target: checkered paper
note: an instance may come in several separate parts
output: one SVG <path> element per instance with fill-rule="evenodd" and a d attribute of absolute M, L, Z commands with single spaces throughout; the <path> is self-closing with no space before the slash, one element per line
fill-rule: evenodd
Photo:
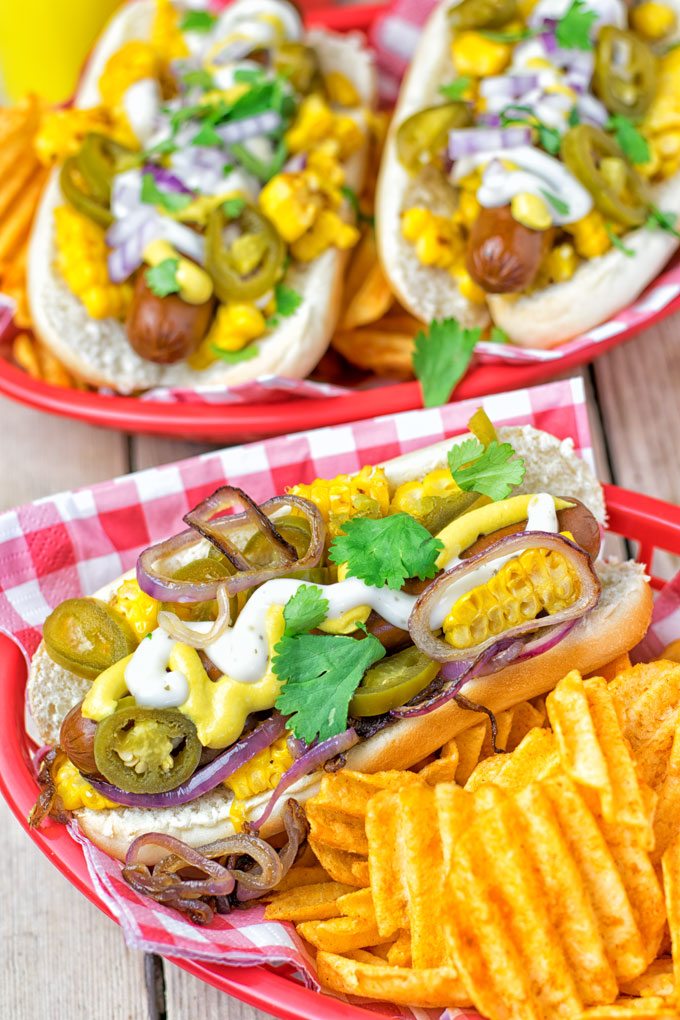
<path fill-rule="evenodd" d="M 228 482 L 242 487 L 259 502 L 295 483 L 354 470 L 367 463 L 376 463 L 462 432 L 479 401 L 469 401 L 434 410 L 415 411 L 219 451 L 45 499 L 0 515 L 0 625 L 29 655 L 36 649 L 44 617 L 64 598 L 90 594 L 131 567 L 142 549 L 182 528 L 182 515 L 219 485 Z M 122 881 L 120 864 L 100 851 L 72 827 L 71 834 L 81 846 L 92 884 L 104 904 L 117 916 L 129 946 L 171 957 L 246 966 L 261 965 L 284 967 L 286 973 L 313 988 L 317 987 L 312 960 L 291 926 L 264 921 L 261 906 L 217 917 L 208 928 L 200 928 L 170 910 L 141 897 Z M 484 408 L 497 425 L 530 424 L 572 441 L 578 454 L 593 462 L 583 386 L 579 378 L 483 399 Z M 382 1015 L 407 1020 L 438 1020 L 441 1010 L 409 1010 L 386 1004 L 351 1000 Z M 474 1011 L 452 1009 L 446 1020 L 481 1020 Z"/>

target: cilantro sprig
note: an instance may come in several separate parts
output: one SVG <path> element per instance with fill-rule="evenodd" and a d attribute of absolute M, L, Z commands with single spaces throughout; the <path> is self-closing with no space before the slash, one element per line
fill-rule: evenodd
<path fill-rule="evenodd" d="M 284 636 L 289 637 L 313 630 L 319 626 L 327 617 L 329 609 L 329 602 L 323 595 L 321 588 L 314 585 L 302 585 L 288 601 L 283 611 L 285 626 Z"/>
<path fill-rule="evenodd" d="M 329 550 L 329 559 L 336 564 L 346 563 L 349 575 L 359 578 L 369 585 L 399 590 L 408 578 L 416 577 L 425 580 L 435 577 L 437 557 L 444 545 L 430 534 L 425 527 L 407 513 L 397 513 L 381 519 L 361 518 L 357 517 L 349 520 L 343 525 L 344 532 L 335 538 Z"/>
<path fill-rule="evenodd" d="M 146 204 L 158 206 L 170 213 L 177 213 L 186 208 L 193 200 L 191 194 L 162 191 L 157 185 L 152 173 L 148 172 L 143 174 L 141 192 L 141 201 Z"/>
<path fill-rule="evenodd" d="M 565 216 L 569 214 L 569 205 L 552 192 L 541 188 L 541 193 L 546 200 L 559 215 Z"/>
<path fill-rule="evenodd" d="M 494 439 L 485 448 L 478 439 L 473 437 L 453 446 L 449 451 L 447 458 L 453 479 L 463 491 L 480 493 L 495 501 L 506 499 L 512 490 L 523 481 L 525 473 L 524 459 L 515 456 L 514 448 L 508 443 L 501 443 Z"/>
<path fill-rule="evenodd" d="M 449 83 L 439 86 L 439 93 L 449 101 L 460 101 L 471 86 L 473 79 L 469 76 L 460 76 Z"/>
<path fill-rule="evenodd" d="M 556 40 L 559 46 L 565 49 L 577 49 L 586 51 L 593 49 L 592 35 L 592 29 L 597 19 L 597 12 L 589 8 L 584 0 L 573 0 L 563 17 L 558 21 L 555 31 Z"/>
<path fill-rule="evenodd" d="M 649 214 L 645 226 L 649 229 L 661 229 L 670 233 L 677 238 L 680 238 L 680 233 L 677 228 L 678 215 L 676 213 L 664 212 L 654 205 L 649 207 Z"/>
<path fill-rule="evenodd" d="M 256 358 L 259 353 L 259 348 L 257 344 L 250 343 L 239 351 L 231 351 L 223 350 L 213 343 L 211 346 L 211 353 L 218 359 L 228 364 L 236 364 Z"/>
<path fill-rule="evenodd" d="M 441 320 L 433 320 L 430 324 L 428 332 L 421 331 L 416 335 L 412 363 L 415 374 L 421 384 L 424 406 L 429 407 L 439 406 L 446 403 L 457 384 L 465 373 L 469 365 L 476 345 L 481 336 L 480 328 L 464 329 L 454 317 Z"/>
<path fill-rule="evenodd" d="M 191 32 L 206 33 L 210 32 L 217 20 L 217 16 L 208 11 L 200 10 L 189 10 L 184 13 L 179 27 L 182 32 Z"/>
<path fill-rule="evenodd" d="M 180 286 L 177 280 L 177 271 L 179 264 L 179 258 L 168 258 L 163 260 L 156 265 L 147 269 L 145 275 L 146 283 L 153 294 L 159 297 L 164 297 L 179 292 Z"/>
<path fill-rule="evenodd" d="M 376 637 L 368 635 L 360 641 L 349 636 L 297 634 L 285 637 L 275 646 L 272 670 L 284 684 L 276 701 L 276 708 L 288 718 L 287 725 L 298 738 L 311 745 L 316 739 L 323 741 L 344 732 L 347 727 L 349 703 L 367 670 L 386 655 L 386 650 Z"/>
<path fill-rule="evenodd" d="M 538 118 L 530 107 L 520 104 L 510 104 L 501 111 L 500 118 L 502 127 L 514 124 L 528 124 L 536 131 L 540 146 L 551 155 L 558 155 L 561 145 L 561 136 L 558 130 L 547 125 Z"/>
<path fill-rule="evenodd" d="M 645 138 L 630 118 L 624 115 L 617 114 L 611 116 L 607 123 L 607 129 L 613 133 L 619 146 L 626 157 L 632 164 L 643 164 L 649 162 L 651 155 L 649 144 Z"/>
<path fill-rule="evenodd" d="M 291 317 L 297 310 L 300 306 L 302 302 L 302 297 L 298 292 L 280 282 L 275 285 L 274 291 L 275 311 L 267 320 L 266 324 L 269 329 L 273 329 L 277 327 L 282 319 Z"/>
<path fill-rule="evenodd" d="M 609 222 L 605 222 L 605 230 L 612 246 L 628 257 L 635 257 L 635 251 L 625 245 L 619 236 L 615 232 Z"/>

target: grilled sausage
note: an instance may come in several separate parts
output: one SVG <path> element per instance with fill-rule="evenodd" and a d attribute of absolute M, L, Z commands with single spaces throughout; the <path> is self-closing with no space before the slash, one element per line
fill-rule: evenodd
<path fill-rule="evenodd" d="M 126 322 L 127 336 L 130 344 L 139 356 L 147 360 L 161 364 L 169 364 L 186 359 L 194 352 L 208 330 L 213 313 L 214 298 L 200 305 L 189 304 L 176 294 L 158 298 L 148 287 L 145 277 L 145 271 L 137 273 L 133 298 Z"/>
<path fill-rule="evenodd" d="M 516 221 L 511 214 L 510 205 L 497 208 L 482 208 L 472 228 L 468 244 L 466 263 L 468 270 L 474 281 L 486 291 L 492 293 L 510 293 L 524 291 L 534 281 L 553 234 L 553 230 L 539 231 L 530 229 Z"/>

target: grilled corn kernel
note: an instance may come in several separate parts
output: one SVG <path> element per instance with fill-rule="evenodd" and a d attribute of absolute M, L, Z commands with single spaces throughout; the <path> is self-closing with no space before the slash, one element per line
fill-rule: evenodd
<path fill-rule="evenodd" d="M 341 72 L 332 71 L 325 75 L 324 80 L 328 96 L 331 102 L 344 107 L 356 107 L 360 105 L 361 99 L 353 83 Z"/>
<path fill-rule="evenodd" d="M 514 219 L 527 228 L 539 231 L 547 230 L 552 225 L 552 217 L 548 206 L 545 200 L 538 196 L 529 192 L 520 192 L 511 199 L 511 212 Z"/>
<path fill-rule="evenodd" d="M 453 268 L 451 272 L 458 285 L 460 293 L 468 300 L 474 303 L 481 304 L 485 303 L 487 297 L 486 293 L 472 278 L 466 268 L 464 262 L 459 262 Z"/>
<path fill-rule="evenodd" d="M 402 218 L 402 233 L 405 239 L 414 245 L 416 257 L 424 265 L 446 269 L 450 268 L 460 259 L 462 252 L 462 239 L 457 226 L 449 218 L 433 213 L 424 207 L 415 207 L 406 211 Z"/>
<path fill-rule="evenodd" d="M 631 26 L 643 36 L 652 41 L 656 41 L 665 37 L 675 28 L 677 20 L 674 10 L 667 5 L 653 0 L 644 0 L 646 1 L 632 8 L 630 15 Z"/>
<path fill-rule="evenodd" d="M 87 808 L 91 810 L 101 810 L 119 807 L 118 805 L 97 792 L 93 788 L 70 761 L 64 755 L 63 760 L 57 759 L 57 763 L 53 770 L 55 789 L 66 810 L 73 811 L 83 808 Z"/>
<path fill-rule="evenodd" d="M 496 42 L 475 31 L 461 31 L 455 35 L 451 47 L 452 60 L 457 73 L 462 76 L 470 76 L 474 78 L 480 78 L 501 73 L 509 64 L 512 53 L 512 45 Z"/>
<path fill-rule="evenodd" d="M 477 198 L 475 190 L 462 190 L 460 194 L 458 207 L 455 216 L 456 221 L 461 223 L 469 230 L 478 218 L 480 210 L 480 204 Z"/>
<path fill-rule="evenodd" d="M 112 134 L 111 121 L 106 111 L 101 106 L 89 109 L 78 109 L 74 108 L 49 111 L 43 115 L 39 129 L 34 140 L 35 152 L 42 163 L 47 165 L 65 159 L 79 150 L 86 134 L 93 132 Z"/>
<path fill-rule="evenodd" d="M 293 763 L 293 758 L 288 747 L 286 734 L 284 735 L 237 770 L 224 784 L 235 795 L 230 807 L 230 818 L 237 832 L 242 830 L 247 817 L 244 801 L 253 796 L 266 791 L 275 789 L 283 775 Z"/>
<path fill-rule="evenodd" d="M 401 225 L 403 238 L 412 243 L 416 242 L 422 231 L 429 221 L 431 214 L 429 210 L 423 207 L 414 207 L 407 210 L 403 213 Z"/>
<path fill-rule="evenodd" d="M 301 173 L 283 173 L 275 176 L 266 184 L 259 196 L 259 202 L 261 210 L 274 225 L 283 239 L 290 244 L 302 237 L 315 221 L 323 206 L 323 195 L 313 193 L 308 182 Z"/>
<path fill-rule="evenodd" d="M 70 291 L 82 301 L 91 317 L 99 319 L 110 317 L 124 318 L 133 293 L 129 284 L 109 284 L 107 264 L 108 251 L 104 238 L 104 230 L 68 205 L 55 209 L 55 234 L 57 253 L 56 264 Z"/>
<path fill-rule="evenodd" d="M 285 140 L 290 151 L 294 153 L 309 151 L 324 142 L 332 141 L 339 156 L 344 160 L 363 145 L 364 132 L 357 122 L 349 115 L 334 112 L 323 97 L 315 93 L 306 97 L 300 105 L 295 121 L 286 134 Z"/>
<path fill-rule="evenodd" d="M 542 611 L 551 615 L 568 608 L 579 595 L 578 575 L 563 553 L 554 550 L 528 549 L 502 566 L 489 582 L 475 588 L 456 601 L 444 620 L 443 629 L 447 642 L 456 648 L 469 648 L 524 622 L 534 620 Z"/>
<path fill-rule="evenodd" d="M 155 9 L 151 32 L 151 43 L 155 51 L 166 61 L 184 58 L 189 55 L 189 49 L 180 28 L 180 13 L 174 6 L 170 0 L 156 0 Z"/>
<path fill-rule="evenodd" d="M 124 616 L 140 640 L 156 628 L 159 605 L 157 601 L 142 591 L 137 581 L 132 578 L 123 582 L 116 590 L 110 601 L 111 607 Z"/>
<path fill-rule="evenodd" d="M 572 278 L 578 265 L 578 259 L 574 247 L 570 243 L 566 242 L 557 246 L 550 251 L 546 261 L 546 268 L 552 282 L 559 283 L 564 282 Z"/>
<path fill-rule="evenodd" d="M 266 330 L 266 321 L 261 311 L 255 305 L 244 303 L 235 303 L 220 306 L 215 320 L 208 335 L 211 343 L 223 350 L 232 351 L 240 350 L 247 344 L 263 335 Z"/>
<path fill-rule="evenodd" d="M 310 484 L 299 484 L 288 490 L 293 494 L 310 500 L 317 506 L 329 528 L 332 537 L 338 534 L 343 524 L 346 520 L 356 516 L 364 516 L 379 518 L 387 515 L 390 504 L 389 486 L 383 469 L 366 466 L 355 475 L 340 474 L 333 479 L 316 479 Z"/>
<path fill-rule="evenodd" d="M 353 225 L 345 222 L 333 209 L 322 209 L 311 228 L 301 237 L 291 245 L 291 252 L 294 258 L 303 262 L 309 262 L 314 260 L 330 247 L 346 250 L 354 246 L 359 241 L 360 231 Z"/>
<path fill-rule="evenodd" d="M 583 258 L 589 259 L 597 257 L 607 252 L 612 245 L 607 232 L 604 219 L 600 212 L 592 209 L 586 216 L 572 224 L 566 225 L 564 229 L 573 235 L 576 252 Z"/>

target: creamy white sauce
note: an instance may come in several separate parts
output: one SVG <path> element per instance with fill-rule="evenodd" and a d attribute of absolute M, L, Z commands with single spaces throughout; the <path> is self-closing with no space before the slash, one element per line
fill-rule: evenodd
<path fill-rule="evenodd" d="M 154 79 L 141 79 L 132 84 L 125 92 L 123 98 L 123 108 L 133 131 L 142 146 L 146 146 L 156 130 L 158 126 L 160 110 L 162 100 L 159 83 Z"/>
<path fill-rule="evenodd" d="M 167 670 L 169 659 L 176 642 L 160 629 L 156 629 L 140 642 L 125 670 L 125 680 L 129 691 L 139 706 L 153 708 L 173 708 L 182 705 L 190 695 L 187 679 L 182 672 Z"/>
<path fill-rule="evenodd" d="M 541 198 L 548 206 L 553 224 L 560 225 L 576 221 L 584 217 L 592 208 L 593 202 L 590 194 L 560 161 L 531 146 L 518 146 L 509 150 L 500 149 L 467 157 L 454 164 L 453 177 L 454 183 L 466 176 L 479 166 L 484 166 L 482 182 L 476 194 L 480 204 L 488 208 L 497 208 L 508 204 L 517 193 L 528 192 Z M 546 197 L 546 192 L 565 205 L 567 212 L 557 210 Z M 514 165 L 516 169 L 508 170 L 503 164 L 503 160 Z"/>

